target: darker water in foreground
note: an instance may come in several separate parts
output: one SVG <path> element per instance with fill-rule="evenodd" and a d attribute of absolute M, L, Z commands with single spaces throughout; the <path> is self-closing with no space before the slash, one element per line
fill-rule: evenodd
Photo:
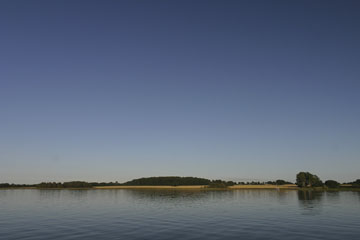
<path fill-rule="evenodd" d="M 37 239 L 174 239 L 318 239 L 360 239 L 360 192 L 316 192 L 261 190 L 206 191 L 160 190 L 134 190 L 124 189 L 122 190 L 0 190 L 0 239 Z"/>

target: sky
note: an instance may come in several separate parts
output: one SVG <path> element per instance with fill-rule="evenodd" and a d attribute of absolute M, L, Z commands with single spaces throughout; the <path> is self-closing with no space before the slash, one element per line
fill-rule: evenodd
<path fill-rule="evenodd" d="M 310 171 L 324 180 L 352 181 L 360 177 L 360 1 L 305 1 L 136 1 L 37 1 L 1 0 L 0 8 L 0 182 L 29 183 L 78 180 L 93 181 L 126 181 L 134 178 L 152 176 L 195 176 L 213 179 L 244 180 L 268 180 L 283 179 L 293 181 L 299 171 Z"/>

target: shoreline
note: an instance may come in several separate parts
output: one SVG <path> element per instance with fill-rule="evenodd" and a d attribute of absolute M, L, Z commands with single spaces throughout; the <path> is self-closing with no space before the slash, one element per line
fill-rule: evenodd
<path fill-rule="evenodd" d="M 97 186 L 93 188 L 96 189 L 156 189 L 187 190 L 227 190 L 252 189 L 279 190 L 279 189 L 284 190 L 298 190 L 301 188 L 299 188 L 295 185 L 238 185 L 230 186 L 226 188 L 211 188 L 207 186 L 209 185 L 200 185 L 178 186 L 147 186 L 143 185 L 145 186 Z"/>
<path fill-rule="evenodd" d="M 26 187 L 0 188 L 4 190 L 13 189 L 27 189 L 50 190 L 95 190 L 100 189 L 98 190 L 113 189 L 157 189 L 162 190 L 160 189 L 183 190 L 227 190 L 250 189 L 280 189 L 297 190 L 301 189 L 294 185 L 236 185 L 230 186 L 226 188 L 212 188 L 207 185 L 191 185 L 169 186 L 171 185 L 166 186 L 158 185 L 154 186 L 146 185 L 141 186 L 95 186 L 91 188 L 44 188 L 30 187 Z"/>
<path fill-rule="evenodd" d="M 48 188 L 26 187 L 0 188 L 0 190 L 14 190 L 18 189 L 25 190 L 115 190 L 122 189 L 137 190 L 135 189 L 142 190 L 205 190 L 203 191 L 212 190 L 210 191 L 217 190 L 277 190 L 290 190 L 313 191 L 360 191 L 360 188 L 341 187 L 339 188 L 323 188 L 319 187 L 309 188 L 300 188 L 293 184 L 289 184 L 285 185 L 236 185 L 230 186 L 226 188 L 211 188 L 206 185 L 192 185 L 170 186 L 125 186 L 95 186 L 91 188 Z"/>

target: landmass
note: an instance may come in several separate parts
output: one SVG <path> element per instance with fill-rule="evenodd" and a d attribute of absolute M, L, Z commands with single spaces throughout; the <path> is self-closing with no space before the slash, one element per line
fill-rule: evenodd
<path fill-rule="evenodd" d="M 318 176 L 315 175 L 308 172 L 301 172 L 296 175 L 296 182 L 292 183 L 287 181 L 281 180 L 262 182 L 239 182 L 219 180 L 212 180 L 204 178 L 192 177 L 167 176 L 161 177 L 151 177 L 135 179 L 124 183 L 114 182 L 87 182 L 83 181 L 57 182 L 44 182 L 37 184 L 18 184 L 0 183 L 0 189 L 12 189 L 16 188 L 27 189 L 180 189 L 213 190 L 226 190 L 249 189 L 266 189 L 289 190 L 330 190 L 334 191 L 341 190 L 351 190 L 360 191 L 360 178 L 353 182 L 345 183 L 341 184 L 334 180 L 328 180 L 323 183 Z"/>

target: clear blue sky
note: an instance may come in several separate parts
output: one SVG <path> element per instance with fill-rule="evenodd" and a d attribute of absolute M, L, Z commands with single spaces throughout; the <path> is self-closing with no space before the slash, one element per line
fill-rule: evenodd
<path fill-rule="evenodd" d="M 293 181 L 298 171 L 311 171 L 324 180 L 353 181 L 360 176 L 360 1 L 130 1 L 18 1 L 1 0 L 0 8 L 0 182 L 33 183 L 44 181 L 84 180 L 89 181 L 123 181 L 138 177 L 166 175 L 197 176 L 210 178 L 271 180 L 280 178 Z"/>

